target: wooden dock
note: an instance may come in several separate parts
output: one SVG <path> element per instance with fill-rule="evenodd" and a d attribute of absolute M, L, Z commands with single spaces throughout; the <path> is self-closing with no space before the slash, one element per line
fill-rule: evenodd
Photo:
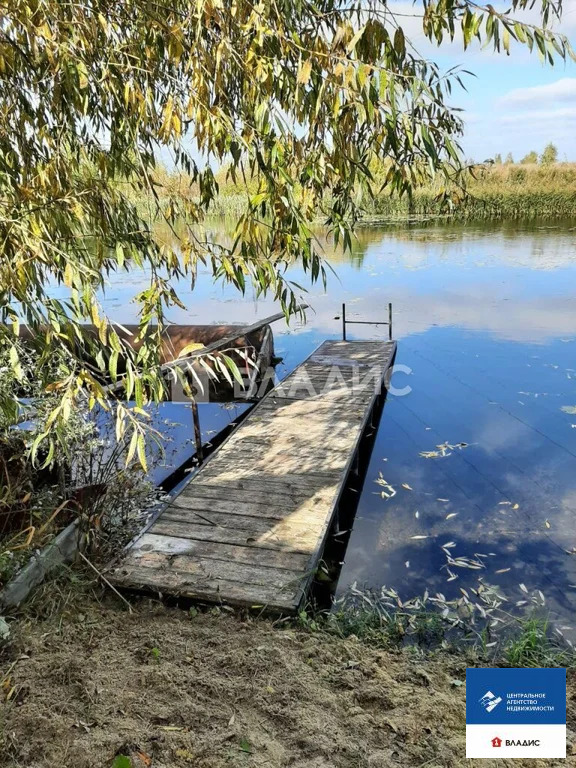
<path fill-rule="evenodd" d="M 284 613 L 297 610 L 312 580 L 358 448 L 395 356 L 396 342 L 326 341 L 282 382 L 268 393 L 232 434 L 128 548 L 106 575 L 117 587 L 174 595 L 204 601 L 250 606 L 256 605 Z"/>

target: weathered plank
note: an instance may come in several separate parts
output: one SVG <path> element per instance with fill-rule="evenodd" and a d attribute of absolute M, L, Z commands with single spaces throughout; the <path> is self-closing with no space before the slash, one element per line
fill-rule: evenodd
<path fill-rule="evenodd" d="M 325 342 L 303 364 L 267 395 L 146 530 L 128 549 L 120 562 L 110 569 L 106 577 L 119 586 L 164 592 L 196 599 L 247 605 L 260 604 L 279 611 L 296 611 L 316 568 L 339 497 L 377 395 L 393 359 L 396 344 L 388 342 Z"/>
<path fill-rule="evenodd" d="M 235 562 L 262 565 L 290 570 L 306 571 L 310 561 L 310 555 L 279 550 L 232 545 L 222 543 L 145 533 L 135 542 L 132 551 L 136 560 L 139 552 L 160 552 L 169 555 L 186 554 L 203 559 L 223 560 L 227 562 Z"/>
<path fill-rule="evenodd" d="M 299 585 L 278 589 L 268 586 L 217 579 L 199 581 L 194 575 L 155 567 L 149 568 L 133 565 L 114 570 L 114 580 L 117 585 L 125 588 L 142 589 L 156 593 L 187 597 L 210 602 L 227 602 L 249 607 L 257 606 L 280 611 L 284 610 L 286 606 L 299 601 L 301 588 Z"/>
<path fill-rule="evenodd" d="M 286 506 L 287 500 L 282 501 L 268 495 L 267 503 L 262 496 L 260 502 L 249 501 L 214 498 L 207 499 L 200 496 L 182 496 L 176 498 L 163 515 L 168 515 L 173 519 L 185 519 L 191 515 L 198 517 L 202 516 L 219 524 L 218 520 L 226 516 L 238 518 L 247 516 L 272 520 L 283 520 L 286 515 Z M 292 516 L 296 515 L 302 516 L 327 500 L 327 493 L 320 493 L 311 498 L 303 496 L 298 500 L 293 500 L 296 505 Z M 333 485 L 331 492 L 332 494 L 338 489 Z"/>
<path fill-rule="evenodd" d="M 161 516 L 151 529 L 157 534 L 231 544 L 305 553 L 313 553 L 318 533 L 313 530 L 308 530 L 303 526 L 291 526 L 283 520 L 284 528 L 270 528 L 266 531 L 251 530 L 219 526 L 200 525 L 194 520 L 184 523 L 168 520 Z"/>

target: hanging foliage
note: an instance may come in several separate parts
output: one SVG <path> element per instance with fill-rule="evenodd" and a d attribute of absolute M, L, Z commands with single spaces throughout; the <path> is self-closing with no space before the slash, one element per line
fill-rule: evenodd
<path fill-rule="evenodd" d="M 286 277 L 286 268 L 297 258 L 314 281 L 325 277 L 321 256 L 310 227 L 319 215 L 338 241 L 349 248 L 360 197 L 377 192 L 370 169 L 376 161 L 386 164 L 384 187 L 393 194 L 406 194 L 420 181 L 439 176 L 457 187 L 462 169 L 458 141 L 462 127 L 459 114 L 447 103 L 454 85 L 461 84 L 461 71 L 443 72 L 414 52 L 392 3 L 291 0 L 173 0 L 166 4 L 152 0 L 5 0 L 1 10 L 0 45 L 0 335 L 14 380 L 21 382 L 28 374 L 22 369 L 19 324 L 24 321 L 33 335 L 38 356 L 33 376 L 60 398 L 42 438 L 48 440 L 81 396 L 90 406 L 110 403 L 103 381 L 118 381 L 118 358 L 125 360 L 120 397 L 136 401 L 136 411 L 119 407 L 118 412 L 138 431 L 137 416 L 148 400 L 161 398 L 163 385 L 156 368 L 167 308 L 180 303 L 173 286 L 175 277 L 194 279 L 199 265 L 208 265 L 216 279 L 273 296 L 288 315 L 296 310 L 298 289 Z M 544 60 L 572 55 L 566 40 L 548 30 L 549 22 L 561 12 L 560 2 L 540 0 L 541 28 L 514 19 L 535 2 L 514 0 L 505 12 L 466 0 L 427 1 L 413 5 L 426 37 L 437 44 L 459 37 L 465 48 L 475 39 L 509 53 L 512 41 L 535 49 Z M 138 296 L 140 331 L 137 352 L 128 348 L 97 300 L 108 274 L 145 268 L 150 282 Z M 225 164 L 235 183 L 249 182 L 232 243 L 205 242 L 195 228 L 219 193 L 214 171 Z M 189 174 L 199 193 L 195 199 L 161 197 L 154 174 L 158 155 L 170 153 L 176 167 Z M 133 202 L 135 194 L 152 196 L 168 223 L 183 222 L 177 247 L 157 243 Z M 0 410 L 14 416 L 17 396 L 0 387 Z M 61 283 L 69 289 L 66 300 L 51 299 L 51 288 Z M 96 325 L 97 336 L 84 339 L 80 323 Z"/>

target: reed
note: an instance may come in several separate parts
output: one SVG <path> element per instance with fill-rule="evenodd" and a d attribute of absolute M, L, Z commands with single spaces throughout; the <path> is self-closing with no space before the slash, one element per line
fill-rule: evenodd
<path fill-rule="evenodd" d="M 576 164 L 559 163 L 546 165 L 530 164 L 505 164 L 488 167 L 480 171 L 477 178 L 468 178 L 467 196 L 453 205 L 442 205 L 439 199 L 442 188 L 439 182 L 417 188 L 411 198 L 391 196 L 384 189 L 373 198 L 363 198 L 362 205 L 367 220 L 390 220 L 425 217 L 447 217 L 459 220 L 563 219 L 576 217 Z M 237 216 L 245 210 L 247 195 L 255 192 L 255 183 L 245 188 L 228 182 L 224 170 L 217 174 L 220 192 L 209 213 L 218 216 Z M 172 195 L 191 200 L 196 200 L 197 190 L 187 177 L 159 169 L 157 182 L 161 200 Z M 156 209 L 153 199 L 144 196 L 135 201 L 146 219 L 153 215 Z"/>
<path fill-rule="evenodd" d="M 570 218 L 576 216 L 576 164 L 562 163 L 548 166 L 511 164 L 493 166 L 481 171 L 477 179 L 469 178 L 467 188 L 468 196 L 450 208 L 443 207 L 438 199 L 441 189 L 439 184 L 426 186 L 417 190 L 410 201 L 407 197 L 398 199 L 382 193 L 365 205 L 367 215 L 379 218 L 393 218 L 448 215 L 452 218 L 464 220 L 539 219 Z"/>

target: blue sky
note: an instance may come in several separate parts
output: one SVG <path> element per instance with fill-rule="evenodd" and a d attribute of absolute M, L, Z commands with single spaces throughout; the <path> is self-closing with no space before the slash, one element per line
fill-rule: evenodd
<path fill-rule="evenodd" d="M 453 93 L 452 103 L 465 109 L 466 134 L 462 143 L 466 155 L 480 161 L 500 153 L 504 155 L 511 151 L 516 161 L 532 149 L 540 152 L 550 140 L 557 145 L 562 160 L 576 161 L 576 63 L 558 61 L 554 67 L 542 64 L 537 54 L 517 45 L 513 48 L 510 56 L 495 53 L 477 46 L 464 52 L 460 41 L 448 42 L 438 48 L 429 43 L 421 32 L 421 19 L 404 17 L 399 20 L 420 54 L 437 62 L 443 69 L 458 64 L 474 73 L 475 77 L 466 77 L 465 82 L 468 92 L 457 89 Z M 568 36 L 576 48 L 576 0 L 565 0 L 562 22 L 554 26 L 555 30 Z M 397 0 L 390 5 L 391 9 L 413 14 L 419 12 L 420 4 Z M 538 15 L 534 11 L 515 16 L 526 21 L 538 23 Z"/>
<path fill-rule="evenodd" d="M 554 66 L 542 64 L 537 53 L 530 53 L 525 46 L 514 43 L 509 56 L 473 45 L 465 52 L 460 39 L 445 42 L 439 47 L 429 42 L 422 31 L 422 0 L 389 0 L 388 8 L 393 12 L 420 56 L 436 62 L 443 70 L 458 65 L 472 72 L 475 76 L 464 76 L 466 91 L 456 87 L 452 96 L 451 105 L 464 109 L 465 134 L 461 143 L 466 157 L 480 162 L 499 153 L 504 157 L 511 151 L 516 161 L 532 150 L 539 152 L 551 141 L 558 147 L 560 160 L 576 162 L 576 62 L 558 60 Z M 564 0 L 562 21 L 553 25 L 554 30 L 568 36 L 576 50 L 576 0 Z M 530 23 L 540 24 L 537 10 L 514 14 L 514 18 Z M 169 167 L 173 167 L 173 160 L 168 152 L 160 152 L 161 160 Z M 494 0 L 493 5 L 501 11 L 507 10 L 502 0 Z M 203 164 L 191 141 L 189 146 L 195 159 Z"/>

